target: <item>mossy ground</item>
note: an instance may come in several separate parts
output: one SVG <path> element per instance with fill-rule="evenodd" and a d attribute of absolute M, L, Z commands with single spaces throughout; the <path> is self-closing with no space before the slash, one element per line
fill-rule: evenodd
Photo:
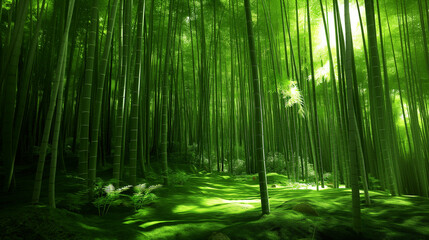
<path fill-rule="evenodd" d="M 351 204 L 351 189 L 324 189 L 317 191 L 303 184 L 291 184 L 285 176 L 276 174 L 268 174 L 271 215 L 261 216 L 258 182 L 250 175 L 245 175 L 232 177 L 218 174 L 193 174 L 183 186 L 163 187 L 158 193 L 158 201 L 136 212 L 133 208 L 121 206 L 113 207 L 106 216 L 98 217 L 95 207 L 88 205 L 77 214 L 64 209 L 50 209 L 44 206 L 26 206 L 22 203 L 30 198 L 31 193 L 18 188 L 15 195 L 1 196 L 0 221 L 0 239 L 207 239 L 214 232 L 221 232 L 233 239 L 410 239 L 429 239 L 429 199 L 413 196 L 392 197 L 383 192 L 371 192 L 372 206 L 366 206 L 362 201 L 362 212 L 363 234 L 358 236 L 352 231 Z M 301 203 L 311 206 L 318 216 L 301 211 L 293 211 L 293 207 Z M 57 186 L 59 199 L 64 198 L 65 192 L 59 189 L 67 189 L 69 181 L 60 178 Z"/>

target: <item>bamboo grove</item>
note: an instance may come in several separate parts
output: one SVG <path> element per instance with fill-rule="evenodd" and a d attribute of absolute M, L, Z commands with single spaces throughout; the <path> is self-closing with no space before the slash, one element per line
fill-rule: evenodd
<path fill-rule="evenodd" d="M 168 164 L 172 153 L 184 153 L 188 163 L 210 172 L 224 172 L 235 174 L 260 172 L 261 192 L 266 192 L 265 170 L 280 169 L 295 181 L 314 182 L 318 189 L 329 184 L 336 188 L 343 184 L 353 189 L 354 214 L 359 215 L 359 188 L 365 189 L 365 203 L 370 204 L 369 179 L 376 178 L 382 188 L 393 195 L 414 194 L 429 197 L 429 121 L 428 114 L 429 54 L 427 38 L 429 22 L 428 1 L 346 0 L 269 0 L 172 0 L 166 1 L 144 0 L 71 0 L 63 1 L 41 0 L 2 0 L 0 35 L 1 59 L 0 100 L 2 185 L 5 192 L 14 187 L 16 169 L 25 164 L 31 164 L 35 179 L 32 202 L 39 202 L 44 178 L 48 179 L 49 205 L 55 207 L 55 171 L 77 172 L 81 178 L 86 179 L 90 190 L 97 176 L 97 169 L 109 167 L 116 185 L 133 184 L 152 170 L 162 173 L 164 184 L 168 185 Z M 267 205 L 263 212 L 270 212 Z M 308 178 L 313 171 L 314 179 Z"/>

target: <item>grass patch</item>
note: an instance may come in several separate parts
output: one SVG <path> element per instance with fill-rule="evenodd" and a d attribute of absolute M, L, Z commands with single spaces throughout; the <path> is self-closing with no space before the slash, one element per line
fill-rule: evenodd
<path fill-rule="evenodd" d="M 227 176 L 220 174 L 201 174 L 187 175 L 186 184 L 160 188 L 157 193 L 159 201 L 137 210 L 123 206 L 113 207 L 105 217 L 98 217 L 96 211 L 81 211 L 76 213 L 63 209 L 52 209 L 42 206 L 26 206 L 9 203 L 8 207 L 1 208 L 0 219 L 0 239 L 207 239 L 216 232 L 225 234 L 231 239 L 265 239 L 269 240 L 280 239 L 426 239 L 429 235 L 429 200 L 420 197 L 410 196 L 391 197 L 387 193 L 379 191 L 371 191 L 372 206 L 366 206 L 362 202 L 363 234 L 359 236 L 355 235 L 352 229 L 351 210 L 351 191 L 347 189 L 326 189 L 317 192 L 310 187 L 304 188 L 305 184 L 292 183 L 283 175 L 270 173 L 268 177 L 271 215 L 261 216 L 258 179 L 256 175 Z M 58 189 L 70 189 L 66 181 L 61 181 Z"/>

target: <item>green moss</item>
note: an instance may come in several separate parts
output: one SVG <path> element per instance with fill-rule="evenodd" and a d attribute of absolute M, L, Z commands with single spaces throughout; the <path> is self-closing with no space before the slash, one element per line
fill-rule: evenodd
<path fill-rule="evenodd" d="M 293 210 L 302 213 L 306 215 L 313 216 L 319 216 L 318 212 L 309 204 L 307 203 L 300 203 L 296 205 L 291 209 Z"/>
<path fill-rule="evenodd" d="M 209 237 L 208 240 L 230 240 L 230 238 L 226 235 L 222 233 L 218 232 L 216 232 L 212 233 Z"/>
<path fill-rule="evenodd" d="M 278 187 L 269 189 L 271 215 L 261 215 L 258 181 L 253 181 L 253 175 L 246 175 L 230 177 L 218 174 L 205 175 L 191 175 L 184 186 L 163 187 L 156 193 L 160 196 L 158 201 L 137 211 L 130 207 L 119 206 L 113 207 L 105 217 L 98 217 L 96 209 L 92 206 L 86 206 L 79 214 L 63 209 L 52 209 L 42 206 L 10 206 L 0 212 L 0 239 L 177 239 L 207 239 L 215 232 L 220 232 L 232 239 L 350 239 L 425 239 L 429 234 L 429 200 L 412 196 L 390 197 L 387 193 L 378 191 L 371 192 L 372 206 L 362 205 L 362 213 L 364 234 L 360 237 L 354 234 L 351 224 L 351 192 L 347 189 L 326 189 L 322 191 L 307 189 L 295 189 L 285 176 L 277 174 L 269 174 L 270 181 L 277 182 Z M 62 188 L 69 189 L 65 180 L 58 188 L 60 197 Z"/>

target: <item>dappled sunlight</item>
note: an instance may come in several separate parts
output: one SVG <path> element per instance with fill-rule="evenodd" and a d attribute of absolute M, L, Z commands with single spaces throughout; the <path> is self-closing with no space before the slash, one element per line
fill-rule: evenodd
<path fill-rule="evenodd" d="M 257 203 L 255 202 L 259 203 L 260 201 L 260 199 L 256 199 L 258 200 L 223 200 L 223 202 L 228 203 Z"/>
<path fill-rule="evenodd" d="M 175 207 L 172 212 L 175 213 L 192 212 L 198 212 L 196 213 L 200 212 L 198 210 L 198 206 L 192 205 L 179 205 Z"/>
<path fill-rule="evenodd" d="M 96 239 L 99 235 L 103 235 L 99 239 L 155 239 L 206 239 L 211 232 L 220 231 L 226 234 L 232 239 L 277 239 L 282 235 L 284 240 L 289 236 L 312 237 L 316 225 L 316 239 L 324 238 L 331 239 L 332 234 L 338 235 L 343 240 L 352 232 L 351 225 L 351 189 L 343 188 L 338 189 L 328 188 L 316 190 L 314 186 L 301 183 L 294 183 L 281 174 L 269 173 L 267 179 L 277 187 L 268 186 L 272 214 L 261 216 L 261 204 L 258 185 L 253 179 L 253 175 L 246 175 L 236 176 L 226 179 L 221 176 L 191 175 L 188 182 L 182 186 L 162 189 L 157 201 L 136 211 L 126 211 L 114 208 L 103 218 L 88 217 L 84 218 L 78 215 L 72 215 L 73 221 L 68 220 L 62 223 L 65 211 L 54 211 L 58 218 L 58 222 L 77 231 L 82 231 Z M 382 239 L 386 236 L 397 239 L 408 239 L 403 236 L 417 236 L 429 234 L 429 201 L 421 197 L 411 195 L 397 196 L 392 197 L 388 193 L 380 191 L 370 191 L 372 204 L 368 206 L 364 205 L 363 198 L 363 192 L 361 193 L 363 224 L 371 236 L 381 236 L 375 239 Z M 309 205 L 318 215 L 310 215 L 304 211 L 293 210 L 299 204 Z M 46 207 L 33 207 L 38 211 L 47 212 Z M 300 189 L 301 185 L 308 188 Z"/>
<path fill-rule="evenodd" d="M 200 214 L 218 211 L 224 213 L 222 214 L 240 213 L 246 210 L 246 209 L 255 208 L 259 207 L 260 199 L 250 200 L 230 200 L 218 198 L 207 198 L 209 199 L 204 199 L 197 205 L 178 205 L 171 211 L 176 214 L 183 213 L 196 213 Z M 252 202 L 254 204 L 248 204 Z"/>
<path fill-rule="evenodd" d="M 228 178 L 212 175 L 203 175 L 193 176 L 180 192 L 173 192 L 169 195 L 165 195 L 162 201 L 139 211 L 135 214 L 126 218 L 124 224 L 137 224 L 146 238 L 140 239 L 160 238 L 171 239 L 197 235 L 209 231 L 215 231 L 221 229 L 230 236 L 234 236 L 241 225 L 247 225 L 246 229 L 252 229 L 246 236 L 250 239 L 258 234 L 253 231 L 287 225 L 289 230 L 288 234 L 311 235 L 312 227 L 317 225 L 320 232 L 330 231 L 332 224 L 343 226 L 343 235 L 350 231 L 349 227 L 351 214 L 351 190 L 346 188 L 335 189 L 326 187 L 317 191 L 315 185 L 300 183 L 293 183 L 283 175 L 271 173 L 267 177 L 270 183 L 276 184 L 275 188 L 269 186 L 269 193 L 272 210 L 270 215 L 260 217 L 260 200 L 258 190 L 258 184 L 253 181 L 253 175 L 245 175 Z M 402 207 L 412 207 L 412 213 L 416 213 L 414 202 L 419 202 L 422 198 L 414 198 L 413 196 L 391 197 L 384 192 L 370 192 L 373 201 L 371 206 L 362 208 L 363 214 L 370 219 L 367 224 L 393 224 L 383 220 Z M 320 216 L 310 216 L 293 210 L 294 205 L 305 203 L 311 205 Z M 422 224 L 423 219 L 416 219 L 408 221 L 404 220 L 392 220 L 398 223 L 398 227 L 411 228 L 415 225 Z M 418 231 L 423 235 L 426 231 L 423 225 Z M 295 225 L 299 221 L 304 225 Z M 363 201 L 363 190 L 360 197 Z M 424 206 L 429 206 L 427 200 Z M 185 194 L 193 191 L 191 195 Z M 189 231 L 193 235 L 187 235 Z"/>
<path fill-rule="evenodd" d="M 387 199 L 383 201 L 384 204 L 401 205 L 405 206 L 409 206 L 413 205 L 413 203 L 406 200 L 407 199 L 402 199 L 397 197 L 395 198 Z"/>
<path fill-rule="evenodd" d="M 168 221 L 153 221 L 147 222 L 143 224 L 139 225 L 142 228 L 146 228 L 157 224 L 169 222 L 178 222 L 174 220 L 170 220 Z"/>
<path fill-rule="evenodd" d="M 407 219 L 401 224 L 400 225 L 404 227 L 409 227 L 413 228 L 423 235 L 429 236 L 429 225 L 422 223 L 425 219 L 427 221 L 425 218 L 425 216 L 412 216 L 411 218 Z"/>
<path fill-rule="evenodd" d="M 101 231 L 103 229 L 97 228 L 99 227 L 90 226 L 84 223 L 78 222 L 77 224 L 83 228 L 89 230 Z"/>
<path fill-rule="evenodd" d="M 206 235 L 206 232 L 209 231 L 223 228 L 226 226 L 220 223 L 211 222 L 203 218 L 201 222 L 186 223 L 176 224 L 174 223 L 178 223 L 181 221 L 165 221 L 163 226 L 158 226 L 154 229 L 148 232 L 144 232 L 144 236 L 136 239 L 187 239 L 191 238 L 194 239 L 198 239 L 198 237 L 203 238 L 202 236 Z M 202 222 L 205 220 L 207 222 Z M 154 226 L 154 224 L 151 225 Z"/>
<path fill-rule="evenodd" d="M 264 0 L 170 0 L 163 1 L 129 0 L 2 0 L 0 11 L 0 167 L 2 193 L 0 197 L 0 239 L 85 239 L 214 240 L 345 239 L 349 240 L 402 239 L 429 239 L 429 27 L 429 0 L 392 1 Z"/>

